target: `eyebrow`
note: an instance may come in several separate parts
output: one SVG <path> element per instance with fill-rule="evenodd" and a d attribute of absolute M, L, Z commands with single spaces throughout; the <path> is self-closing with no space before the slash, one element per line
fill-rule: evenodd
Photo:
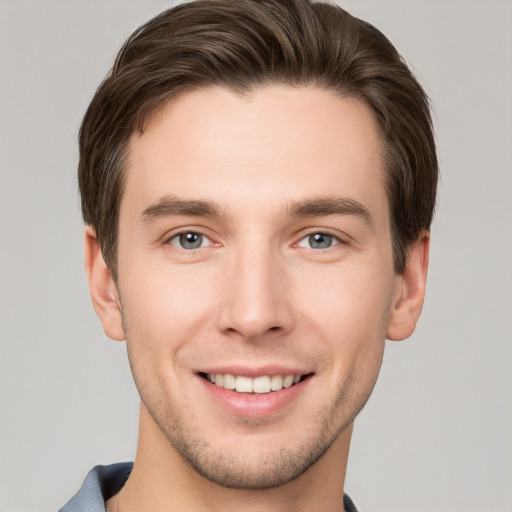
<path fill-rule="evenodd" d="M 292 217 L 315 217 L 332 215 L 355 216 L 360 218 L 372 228 L 374 224 L 373 218 L 369 210 L 361 203 L 352 199 L 342 197 L 330 198 L 331 197 L 322 198 L 324 197 L 302 201 L 294 201 L 290 202 L 287 208 L 287 214 Z"/>
<path fill-rule="evenodd" d="M 140 216 L 140 220 L 145 223 L 151 223 L 158 219 L 174 215 L 216 217 L 220 216 L 220 209 L 215 203 L 201 200 L 185 200 L 170 196 L 167 196 L 160 199 L 145 209 Z"/>
<path fill-rule="evenodd" d="M 359 202 L 345 197 L 329 198 L 322 197 L 300 201 L 290 201 L 285 210 L 285 214 L 290 217 L 316 217 L 332 215 L 346 215 L 359 217 L 372 228 L 374 222 L 369 210 Z M 140 221 L 150 224 L 160 218 L 176 215 L 189 216 L 220 217 L 221 208 L 214 202 L 199 200 L 186 200 L 171 196 L 165 196 L 146 208 L 140 215 Z"/>

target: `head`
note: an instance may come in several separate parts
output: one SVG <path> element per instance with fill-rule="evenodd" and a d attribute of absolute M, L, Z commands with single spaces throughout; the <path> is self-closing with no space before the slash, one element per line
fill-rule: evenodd
<path fill-rule="evenodd" d="M 225 487 L 265 488 L 287 484 L 329 457 L 330 447 L 345 446 L 351 423 L 368 398 L 379 372 L 385 338 L 403 339 L 412 333 L 421 310 L 428 257 L 428 235 L 435 199 L 437 166 L 427 97 L 392 45 L 380 32 L 337 7 L 303 1 L 212 1 L 191 2 L 162 13 L 135 32 L 123 47 L 110 74 L 98 90 L 86 114 L 80 134 L 80 181 L 84 218 L 88 225 L 87 264 L 93 300 L 106 332 L 112 338 L 127 341 L 130 364 L 142 401 L 141 428 L 152 443 L 165 439 L 153 453 L 178 454 L 199 474 Z"/>

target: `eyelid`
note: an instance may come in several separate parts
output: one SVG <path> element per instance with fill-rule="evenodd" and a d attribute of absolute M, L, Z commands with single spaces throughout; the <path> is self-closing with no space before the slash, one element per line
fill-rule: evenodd
<path fill-rule="evenodd" d="M 169 238 L 167 242 L 168 244 L 181 249 L 189 251 L 200 249 L 207 247 L 211 245 L 211 240 L 205 234 L 189 231 L 186 232 L 178 233 Z M 180 246 L 179 242 L 173 244 L 173 240 L 178 240 L 184 234 L 194 234 L 198 235 L 202 237 L 201 244 L 199 247 L 195 247 L 190 249 L 186 249 Z"/>
<path fill-rule="evenodd" d="M 186 250 L 170 242 L 181 235 L 189 233 L 194 233 L 200 235 L 210 242 L 205 246 L 194 249 L 188 249 L 187 251 L 197 250 L 201 248 L 205 248 L 209 246 L 220 246 L 223 244 L 216 242 L 212 236 L 206 233 L 207 229 L 195 226 L 188 226 L 184 227 L 176 228 L 170 232 L 167 232 L 162 238 L 162 244 L 171 245 L 179 249 Z M 328 248 L 340 245 L 345 245 L 349 244 L 352 237 L 343 233 L 342 234 L 329 228 L 310 228 L 301 232 L 297 241 L 291 245 L 294 247 L 302 247 L 298 244 L 313 234 L 321 234 L 331 236 L 335 242 Z M 313 250 L 318 251 L 320 250 L 311 248 Z"/>
<path fill-rule="evenodd" d="M 171 243 L 171 239 L 172 240 L 184 234 L 192 233 L 200 235 L 204 238 L 208 240 L 209 243 L 206 246 L 195 249 L 187 249 L 187 253 L 188 252 L 208 247 L 209 246 L 220 246 L 221 244 L 215 241 L 211 235 L 206 233 L 207 230 L 204 228 L 193 226 L 187 226 L 183 227 L 180 227 L 168 232 L 163 236 L 161 240 L 164 245 L 170 245 L 179 249 L 186 250 L 186 249 L 180 247 L 179 245 Z"/>
<path fill-rule="evenodd" d="M 335 236 L 328 233 L 313 233 L 306 236 L 301 239 L 295 246 L 310 249 L 316 251 L 325 251 L 333 247 L 339 246 L 342 242 Z M 309 238 L 316 234 L 321 234 L 332 238 L 332 242 L 329 246 L 321 248 L 319 247 L 313 247 L 309 246 Z M 304 246 L 303 244 L 304 241 Z"/>
<path fill-rule="evenodd" d="M 302 232 L 298 241 L 293 244 L 294 247 L 305 247 L 300 245 L 299 244 L 311 235 L 320 234 L 331 236 L 337 242 L 328 248 L 340 245 L 346 245 L 349 243 L 348 239 L 352 238 L 347 235 L 343 235 L 338 232 L 333 232 L 333 230 L 326 228 L 312 228 Z M 317 251 L 323 249 L 310 249 Z"/>

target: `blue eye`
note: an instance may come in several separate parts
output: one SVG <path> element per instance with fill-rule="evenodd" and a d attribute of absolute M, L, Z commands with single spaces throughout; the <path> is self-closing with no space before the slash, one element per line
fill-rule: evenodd
<path fill-rule="evenodd" d="M 334 245 L 340 244 L 338 238 L 332 235 L 325 233 L 313 233 L 300 240 L 298 246 L 302 247 L 306 247 L 314 249 L 326 249 Z"/>
<path fill-rule="evenodd" d="M 205 236 L 199 233 L 193 232 L 184 232 L 176 235 L 172 237 L 169 241 L 170 244 L 179 247 L 183 249 L 190 250 L 196 249 L 210 245 L 210 240 Z"/>

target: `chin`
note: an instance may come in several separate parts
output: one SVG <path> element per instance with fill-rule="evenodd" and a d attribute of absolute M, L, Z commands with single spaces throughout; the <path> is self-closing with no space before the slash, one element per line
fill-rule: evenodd
<path fill-rule="evenodd" d="M 175 414 L 164 419 L 158 414 L 151 414 L 159 429 L 178 456 L 198 474 L 209 481 L 222 487 L 233 489 L 268 489 L 282 486 L 298 478 L 319 462 L 343 431 L 351 426 L 352 416 L 335 429 L 332 421 L 307 426 L 300 432 L 287 429 L 284 435 L 269 431 L 275 426 L 267 426 L 268 430 L 264 433 L 265 426 L 252 424 L 246 427 L 245 434 L 239 430 L 229 439 L 226 432 L 218 432 L 216 436 L 197 427 L 193 429 L 186 427 L 190 422 Z"/>
<path fill-rule="evenodd" d="M 285 485 L 301 476 L 323 456 L 334 440 L 327 443 L 309 443 L 293 450 L 289 449 L 277 448 L 274 453 L 254 454 L 247 456 L 237 453 L 218 453 L 208 449 L 204 451 L 193 449 L 181 450 L 180 456 L 200 475 L 212 483 L 227 488 L 244 490 L 269 489 Z"/>

